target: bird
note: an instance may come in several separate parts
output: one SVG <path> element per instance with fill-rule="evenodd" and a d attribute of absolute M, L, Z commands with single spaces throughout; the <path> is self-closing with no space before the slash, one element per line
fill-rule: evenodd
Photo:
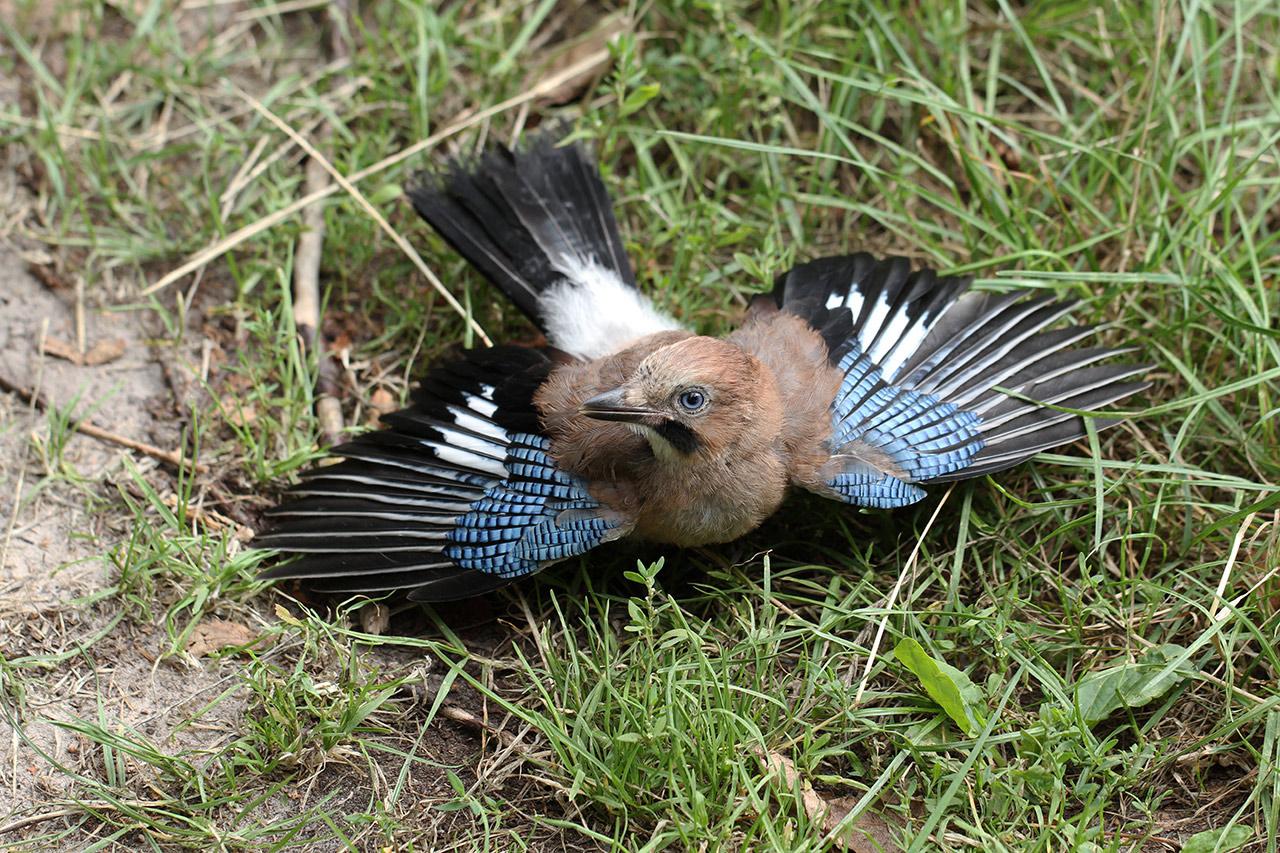
<path fill-rule="evenodd" d="M 300 579 L 318 593 L 403 595 L 413 602 L 445 602 L 481 595 L 618 539 L 652 546 L 710 546 L 739 539 L 755 529 L 798 489 L 858 507 L 888 510 L 920 502 L 929 487 L 1002 471 L 1086 435 L 1085 417 L 1147 388 L 1148 366 L 1114 359 L 1134 349 L 1079 345 L 1099 327 L 1058 324 L 1076 304 L 1042 291 L 975 291 L 970 277 L 943 275 L 899 257 L 878 258 L 865 252 L 808 260 L 778 275 L 771 291 L 752 296 L 738 328 L 722 338 L 704 336 L 654 305 L 638 285 L 593 152 L 561 131 L 534 131 L 512 148 L 493 143 L 477 155 L 452 159 L 410 178 L 405 193 L 420 217 L 540 328 L 546 344 L 470 348 L 429 368 L 405 409 L 381 417 L 382 425 L 332 449 L 335 459 L 306 471 L 269 515 L 269 526 L 254 543 L 287 557 L 265 572 L 266 579 Z M 1118 422 L 1113 412 L 1091 417 L 1098 429 Z"/>

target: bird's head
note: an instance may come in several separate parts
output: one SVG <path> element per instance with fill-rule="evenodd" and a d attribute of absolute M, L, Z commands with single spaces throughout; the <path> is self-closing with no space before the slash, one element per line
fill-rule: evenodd
<path fill-rule="evenodd" d="M 699 336 L 686 338 L 658 349 L 643 359 L 622 385 L 582 402 L 579 413 L 594 419 L 624 423 L 647 439 L 657 458 L 669 461 L 687 460 L 695 456 L 714 457 L 744 445 L 772 444 L 781 429 L 780 401 L 774 377 L 754 356 L 733 344 L 717 339 Z"/>

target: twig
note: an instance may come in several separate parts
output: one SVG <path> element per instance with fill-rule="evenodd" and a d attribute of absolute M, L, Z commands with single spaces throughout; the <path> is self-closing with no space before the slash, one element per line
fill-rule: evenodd
<path fill-rule="evenodd" d="M 323 442 L 330 446 L 340 443 L 343 426 L 338 368 L 333 358 L 326 352 L 321 339 L 321 302 L 319 280 L 323 245 L 325 234 L 324 205 L 318 201 L 303 209 L 302 216 L 304 229 L 297 243 L 294 270 L 294 321 L 305 352 L 316 354 L 318 368 L 315 407 Z M 337 58 L 346 58 L 350 52 L 346 39 L 348 31 L 345 17 L 349 11 L 346 3 L 339 0 L 328 7 L 330 46 Z M 304 190 L 307 195 L 314 195 L 331 186 L 330 174 L 333 170 L 315 148 L 310 148 L 305 175 Z M 320 128 L 321 139 L 328 140 L 332 134 L 329 125 L 325 122 Z M 265 108 L 249 96 L 240 93 L 256 111 L 262 112 Z"/>
<path fill-rule="evenodd" d="M 5 836 L 24 828 L 58 818 L 75 814 L 80 810 L 64 808 L 28 816 L 20 819 L 15 820 L 0 827 L 0 836 Z"/>
<path fill-rule="evenodd" d="M 147 443 L 138 441 L 96 426 L 86 421 L 78 421 L 71 424 L 77 431 L 97 439 L 133 450 L 179 468 L 186 467 L 200 473 L 206 473 L 210 470 L 205 464 L 193 459 L 187 459 L 178 451 L 168 451 Z M 27 403 L 45 411 L 49 410 L 49 404 L 42 396 L 33 390 L 19 385 L 0 375 L 0 390 L 15 395 Z"/>
<path fill-rule="evenodd" d="M 82 358 L 87 349 L 87 339 L 85 309 L 85 285 L 83 276 L 76 275 L 75 280 L 75 316 L 76 350 Z"/>
<path fill-rule="evenodd" d="M 451 308 L 463 318 L 479 338 L 488 346 L 492 346 L 492 341 L 466 308 L 452 295 L 412 246 L 377 210 L 347 177 L 343 176 L 312 144 L 250 94 L 237 89 L 238 94 L 266 119 L 287 135 L 296 144 L 305 151 L 312 160 L 319 163 L 329 174 L 357 203 L 393 241 L 418 269 Z"/>
<path fill-rule="evenodd" d="M 121 807 L 136 808 L 151 808 L 172 806 L 174 801 L 169 799 L 160 800 L 123 800 L 118 803 L 107 801 L 79 801 L 76 808 L 62 808 L 17 819 L 0 827 L 0 836 L 37 824 L 61 817 L 77 814 L 89 809 L 96 809 L 118 811 Z"/>
<path fill-rule="evenodd" d="M 532 749 L 516 736 L 502 729 L 493 726 L 474 714 L 460 707 L 447 704 L 440 707 L 438 715 L 454 721 L 493 737 L 503 744 L 504 749 L 509 753 L 513 752 L 526 762 L 544 769 L 550 769 L 548 762 L 536 756 Z M 525 778 L 547 787 L 561 794 L 566 794 L 567 790 L 563 785 L 550 778 L 531 773 L 523 774 Z"/>
<path fill-rule="evenodd" d="M 508 749 L 518 753 L 526 760 L 539 765 L 544 764 L 535 757 L 529 746 L 517 740 L 515 736 L 503 729 L 493 726 L 474 714 L 458 706 L 447 704 L 440 706 L 438 715 L 487 734 L 497 739 Z"/>
<path fill-rule="evenodd" d="M 355 183 L 386 170 L 421 152 L 435 147 L 445 140 L 496 115 L 539 97 L 599 64 L 603 50 L 592 54 L 553 75 L 544 78 L 531 88 L 514 97 L 488 108 L 456 119 L 442 130 L 381 161 L 347 176 L 348 182 Z M 309 194 L 255 222 L 241 228 L 195 254 L 185 262 L 142 291 L 144 296 L 162 289 L 211 262 L 247 240 L 283 221 L 313 203 L 336 193 L 340 186 L 330 185 L 324 189 Z"/>
<path fill-rule="evenodd" d="M 324 443 L 330 446 L 338 444 L 344 426 L 339 395 L 338 371 L 331 356 L 322 347 L 320 335 L 321 320 L 320 311 L 319 274 L 325 230 L 323 204 L 318 202 L 303 210 L 304 231 L 298 239 L 294 270 L 294 320 L 305 350 L 316 353 L 318 362 L 317 390 L 315 408 Z M 307 164 L 305 187 L 311 193 L 329 184 L 328 174 L 315 156 Z"/>

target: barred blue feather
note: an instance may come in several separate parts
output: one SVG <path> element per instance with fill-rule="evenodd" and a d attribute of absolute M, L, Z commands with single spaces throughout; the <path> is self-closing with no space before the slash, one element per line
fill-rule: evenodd
<path fill-rule="evenodd" d="M 879 471 L 864 467 L 856 470 L 847 470 L 837 475 L 828 482 L 832 490 L 850 504 L 881 509 L 890 509 L 908 505 L 922 499 L 926 493 L 924 489 Z"/>
<path fill-rule="evenodd" d="M 604 542 L 620 523 L 596 511 L 601 509 L 581 481 L 558 470 L 549 454 L 550 442 L 539 435 L 513 434 L 507 458 L 508 478 L 493 484 L 458 522 L 443 553 L 460 566 L 507 578 L 530 574 L 550 563 L 581 553 Z"/>
<path fill-rule="evenodd" d="M 827 483 L 833 491 L 849 503 L 878 508 L 900 507 L 922 499 L 925 490 L 910 484 L 962 470 L 983 447 L 980 416 L 932 396 L 884 382 L 882 369 L 852 341 L 838 364 L 844 377 L 832 408 L 833 433 L 830 445 L 834 457 L 850 457 L 850 463 Z M 899 476 L 870 468 L 863 457 L 870 448 L 889 458 Z"/>

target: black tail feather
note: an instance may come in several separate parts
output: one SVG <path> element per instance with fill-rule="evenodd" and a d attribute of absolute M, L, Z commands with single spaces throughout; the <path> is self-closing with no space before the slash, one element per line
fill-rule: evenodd
<path fill-rule="evenodd" d="M 563 145 L 561 129 L 532 136 L 516 151 L 497 144 L 473 162 L 455 161 L 436 174 L 418 174 L 405 189 L 417 212 L 459 253 L 503 291 L 524 313 L 546 329 L 538 294 L 565 280 L 564 259 L 590 260 L 615 273 L 624 284 L 635 289 L 635 277 L 625 251 L 607 193 L 590 154 L 579 144 Z"/>

